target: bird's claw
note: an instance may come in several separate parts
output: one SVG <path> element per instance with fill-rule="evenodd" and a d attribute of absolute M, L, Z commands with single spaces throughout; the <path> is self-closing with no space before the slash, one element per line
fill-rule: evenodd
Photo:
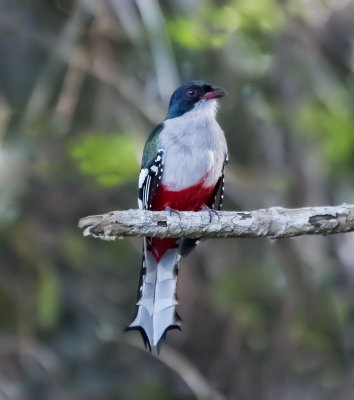
<path fill-rule="evenodd" d="M 215 215 L 219 218 L 217 219 L 220 220 L 220 215 L 218 211 L 214 209 L 210 208 L 209 207 L 204 205 L 202 208 L 202 211 L 207 211 L 209 214 L 209 223 L 213 222 L 212 221 L 212 216 Z"/>
<path fill-rule="evenodd" d="M 181 222 L 181 216 L 179 211 L 171 208 L 168 206 L 164 209 L 167 211 L 169 211 L 171 217 L 173 213 L 177 214 L 177 215 L 179 218 Z"/>

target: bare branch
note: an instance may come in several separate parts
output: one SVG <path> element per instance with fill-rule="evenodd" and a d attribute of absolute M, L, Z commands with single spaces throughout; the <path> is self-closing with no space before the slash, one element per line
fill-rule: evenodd
<path fill-rule="evenodd" d="M 207 211 L 195 212 L 178 212 L 137 210 L 115 211 L 106 214 L 86 217 L 79 220 L 79 227 L 84 229 L 84 235 L 107 240 L 112 240 L 126 236 L 178 237 L 201 238 L 218 238 L 237 237 L 252 238 L 269 236 L 274 239 L 287 238 L 295 236 L 311 234 L 319 234 L 324 235 L 354 231 L 354 205 L 348 204 L 344 204 L 337 206 L 310 207 L 295 209 L 289 209 L 278 207 L 242 212 L 228 211 L 220 212 L 216 215 Z"/>

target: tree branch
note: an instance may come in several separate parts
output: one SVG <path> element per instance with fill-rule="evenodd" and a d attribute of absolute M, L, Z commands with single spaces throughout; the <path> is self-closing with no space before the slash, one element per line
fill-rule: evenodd
<path fill-rule="evenodd" d="M 311 234 L 320 234 L 324 235 L 354 231 L 354 205 L 348 204 L 338 206 L 310 207 L 294 209 L 288 209 L 279 207 L 243 212 L 225 211 L 214 214 L 207 211 L 195 212 L 155 211 L 137 210 L 115 211 L 106 214 L 84 217 L 79 222 L 79 227 L 84 229 L 83 236 L 91 236 L 106 240 L 113 240 L 127 236 L 178 237 L 201 238 L 218 238 L 237 237 L 252 238 L 269 236 L 274 239 L 287 238 L 295 236 Z"/>

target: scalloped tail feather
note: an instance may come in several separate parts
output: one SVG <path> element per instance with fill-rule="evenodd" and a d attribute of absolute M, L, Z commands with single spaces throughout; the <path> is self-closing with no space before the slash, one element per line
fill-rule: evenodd
<path fill-rule="evenodd" d="M 178 248 L 168 249 L 158 262 L 154 258 L 151 251 L 147 250 L 146 239 L 144 241 L 144 251 L 142 269 L 139 291 L 140 297 L 137 303 L 138 308 L 136 317 L 126 330 L 139 330 L 141 334 L 146 348 L 157 347 L 158 353 L 168 330 L 175 329 L 180 329 L 180 319 L 176 313 L 175 306 L 178 304 L 176 296 L 177 274 L 177 268 L 180 257 Z"/>

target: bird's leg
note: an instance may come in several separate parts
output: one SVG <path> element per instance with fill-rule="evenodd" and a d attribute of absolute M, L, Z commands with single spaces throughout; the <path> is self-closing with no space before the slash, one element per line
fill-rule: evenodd
<path fill-rule="evenodd" d="M 168 205 L 165 209 L 165 210 L 170 212 L 170 216 L 172 216 L 173 213 L 177 214 L 181 222 L 181 216 L 179 211 L 171 208 Z"/>
<path fill-rule="evenodd" d="M 215 215 L 219 218 L 217 219 L 220 220 L 220 215 L 218 211 L 205 205 L 202 206 L 202 211 L 207 211 L 209 214 L 209 222 L 210 224 L 212 220 L 212 216 Z"/>

